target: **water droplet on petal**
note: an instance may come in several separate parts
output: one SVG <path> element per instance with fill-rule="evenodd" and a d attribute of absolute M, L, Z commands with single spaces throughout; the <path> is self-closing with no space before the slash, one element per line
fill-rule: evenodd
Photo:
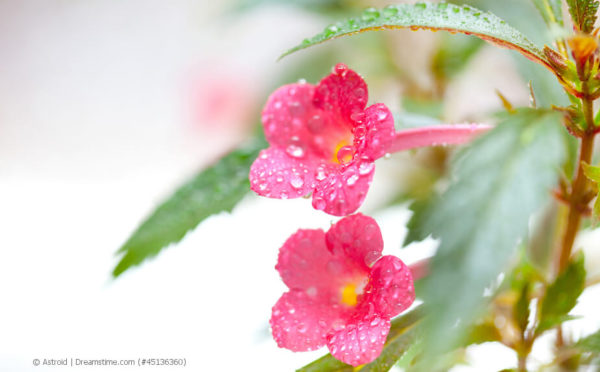
<path fill-rule="evenodd" d="M 359 175 L 355 174 L 348 178 L 346 182 L 348 186 L 352 186 L 358 181 L 359 177 Z"/>
<path fill-rule="evenodd" d="M 340 164 L 345 164 L 349 163 L 352 159 L 353 154 L 354 150 L 352 146 L 343 146 L 338 150 L 337 155 L 337 159 Z"/>
<path fill-rule="evenodd" d="M 362 162 L 359 166 L 358 170 L 360 175 L 365 175 L 369 174 L 373 171 L 374 167 L 374 163 L 372 162 Z"/>
<path fill-rule="evenodd" d="M 318 181 L 322 181 L 326 178 L 326 174 L 324 169 L 320 167 L 317 170 L 317 172 L 315 178 Z"/>
<path fill-rule="evenodd" d="M 290 181 L 291 186 L 296 189 L 297 189 L 301 188 L 304 184 L 304 182 L 301 178 L 297 176 L 293 176 L 291 180 Z"/>
<path fill-rule="evenodd" d="M 385 120 L 388 116 L 388 112 L 386 111 L 379 111 L 377 115 L 378 120 L 381 121 Z"/>
<path fill-rule="evenodd" d="M 311 132 L 316 133 L 320 132 L 323 128 L 323 119 L 320 115 L 316 114 L 309 118 L 307 122 L 307 127 Z"/>
<path fill-rule="evenodd" d="M 370 326 L 377 326 L 379 323 L 380 322 L 379 318 L 376 318 L 372 320 L 370 324 L 372 325 Z"/>
<path fill-rule="evenodd" d="M 288 196 L 287 192 L 283 191 L 282 191 L 280 195 L 280 198 L 283 199 L 287 199 L 288 197 Z"/>
<path fill-rule="evenodd" d="M 386 153 L 384 156 L 385 159 L 390 159 L 391 158 L 391 154 L 390 153 Z"/>
<path fill-rule="evenodd" d="M 303 155 L 304 157 L 304 150 L 302 147 L 295 145 L 290 145 L 286 148 L 286 152 L 291 156 L 297 158 L 301 158 Z"/>
<path fill-rule="evenodd" d="M 306 82 L 306 79 L 302 79 L 302 78 L 298 80 L 298 84 L 306 84 L 307 80 Z"/>
<path fill-rule="evenodd" d="M 367 131 L 367 130 L 366 126 L 362 125 L 360 125 L 354 128 L 354 136 L 358 138 L 362 138 L 366 135 Z"/>
<path fill-rule="evenodd" d="M 316 196 L 315 196 L 313 200 L 313 204 L 316 210 L 324 210 L 326 206 L 326 201 L 320 197 Z"/>
<path fill-rule="evenodd" d="M 362 123 L 365 118 L 365 113 L 361 111 L 351 114 L 350 119 L 358 123 Z"/>

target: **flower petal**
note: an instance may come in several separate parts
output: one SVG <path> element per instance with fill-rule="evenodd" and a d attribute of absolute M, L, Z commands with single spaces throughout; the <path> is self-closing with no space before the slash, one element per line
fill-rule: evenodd
<path fill-rule="evenodd" d="M 373 178 L 374 163 L 367 159 L 366 160 L 358 159 L 347 166 L 338 168 L 327 175 L 325 179 L 317 183 L 313 196 L 312 204 L 314 208 L 336 216 L 344 216 L 355 212 L 360 206 L 364 200 Z"/>
<path fill-rule="evenodd" d="M 280 250 L 276 268 L 284 282 L 290 289 L 303 290 L 313 298 L 324 303 L 339 303 L 341 293 L 340 289 L 350 280 L 361 274 L 366 276 L 369 272 L 361 270 L 357 271 L 355 265 L 345 255 L 334 256 L 327 247 L 325 241 L 325 233 L 320 230 L 299 230 L 286 241 Z"/>
<path fill-rule="evenodd" d="M 381 232 L 376 222 L 373 218 L 363 215 L 359 213 L 342 219 L 332 226 L 326 234 L 327 248 L 336 255 L 342 253 L 350 258 L 356 264 L 366 270 L 376 261 L 380 258 L 383 248 L 383 240 Z"/>
<path fill-rule="evenodd" d="M 329 337 L 327 344 L 332 355 L 337 359 L 345 363 L 355 366 L 371 362 L 379 356 L 382 350 L 391 326 L 389 319 L 382 318 L 377 316 L 369 315 L 349 324 L 343 329 L 338 330 Z"/>
<path fill-rule="evenodd" d="M 279 347 L 285 348 L 295 351 L 307 351 L 317 349 L 325 345 L 327 341 L 327 337 L 336 321 L 343 315 L 335 308 L 318 303 L 305 293 L 301 291 L 292 290 L 283 294 L 273 308 L 270 323 L 273 336 Z"/>
<path fill-rule="evenodd" d="M 394 256 L 388 255 L 381 258 L 371 269 L 369 281 L 365 289 L 365 293 L 362 300 L 362 304 L 367 304 L 374 307 L 373 311 L 381 316 L 391 318 L 397 315 L 406 309 L 414 302 L 415 296 L 413 279 L 410 269 L 398 258 Z"/>
<path fill-rule="evenodd" d="M 362 112 L 366 106 L 368 99 L 368 93 L 367 86 L 361 76 L 341 63 L 334 66 L 334 72 L 322 79 L 316 88 L 313 101 L 316 106 L 326 111 L 330 111 L 350 128 L 353 126 L 351 116 L 356 113 Z"/>
<path fill-rule="evenodd" d="M 262 120 L 266 139 L 270 144 L 279 146 L 285 149 L 290 146 L 296 146 L 302 148 L 311 142 L 311 135 L 306 126 L 307 120 L 319 111 L 312 103 L 315 87 L 310 84 L 285 84 L 270 95 L 264 108 L 262 114 Z"/>
<path fill-rule="evenodd" d="M 290 156 L 281 148 L 271 147 L 260 152 L 259 156 L 254 162 L 251 167 L 249 176 L 251 189 L 261 196 L 284 199 L 301 197 L 310 193 L 315 186 L 314 164 L 316 160 L 308 156 L 301 159 L 294 158 Z"/>
<path fill-rule="evenodd" d="M 395 138 L 395 132 L 393 116 L 387 107 L 383 104 L 375 104 L 367 108 L 364 113 L 364 122 L 354 128 L 355 140 L 355 145 L 358 149 L 358 153 L 373 160 L 383 157 L 389 150 Z"/>

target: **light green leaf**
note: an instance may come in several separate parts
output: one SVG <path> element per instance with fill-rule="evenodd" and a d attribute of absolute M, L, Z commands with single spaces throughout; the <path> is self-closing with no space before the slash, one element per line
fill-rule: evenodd
<path fill-rule="evenodd" d="M 366 372 L 373 372 L 388 371 L 402 356 L 408 349 L 417 336 L 417 331 L 416 327 L 423 315 L 423 311 L 422 307 L 418 307 L 407 313 L 392 320 L 391 328 L 385 345 L 379 357 L 374 361 L 368 364 L 356 367 L 351 366 L 341 362 L 336 359 L 330 354 L 326 355 L 315 361 L 297 370 L 297 372 L 353 372 L 357 371 Z"/>
<path fill-rule="evenodd" d="M 587 352 L 600 353 L 600 330 L 593 334 L 586 337 L 580 340 L 576 343 L 576 347 Z"/>
<path fill-rule="evenodd" d="M 585 281 L 586 273 L 584 265 L 584 257 L 581 252 L 573 257 L 567 267 L 556 279 L 553 283 L 549 285 L 542 300 L 539 317 L 539 324 L 536 330 L 536 334 L 540 334 L 545 331 L 567 320 L 573 319 L 568 314 L 576 304 L 578 298 L 585 288 Z"/>
<path fill-rule="evenodd" d="M 599 6 L 598 0 L 567 0 L 568 7 L 574 24 L 579 30 L 585 33 L 590 33 L 593 29 L 597 18 L 596 14 Z"/>
<path fill-rule="evenodd" d="M 154 211 L 138 228 L 120 249 L 118 253 L 122 255 L 121 259 L 113 271 L 113 276 L 117 277 L 132 266 L 137 265 L 156 255 L 164 248 L 181 240 L 189 230 L 193 229 L 202 221 L 211 215 L 225 211 L 229 211 L 250 191 L 248 178 L 249 168 L 261 149 L 267 146 L 263 138 L 259 138 L 221 158 L 217 163 L 201 172 L 183 185 Z"/>
<path fill-rule="evenodd" d="M 544 19 L 545 22 L 550 26 L 557 24 L 561 26 L 563 25 L 562 8 L 561 0 L 533 0 L 535 5 Z"/>
<path fill-rule="evenodd" d="M 329 26 L 321 33 L 309 39 L 305 39 L 301 44 L 285 52 L 281 57 L 305 48 L 336 38 L 367 31 L 404 28 L 438 30 L 442 30 L 473 35 L 504 48 L 516 50 L 528 58 L 550 68 L 543 54 L 538 47 L 518 31 L 496 16 L 469 6 L 459 6 L 447 3 L 418 3 L 416 4 L 400 4 L 392 5 L 380 10 L 372 8 L 366 9 L 360 17 L 352 18 Z"/>
<path fill-rule="evenodd" d="M 597 183 L 600 182 L 600 167 L 598 166 L 593 166 L 583 162 L 583 166 L 584 172 L 587 178 L 592 181 Z"/>
<path fill-rule="evenodd" d="M 459 73 L 466 67 L 468 62 L 481 48 L 484 43 L 480 39 L 459 35 L 444 35 L 439 48 L 433 58 L 432 65 L 433 72 L 437 80 L 446 81 Z"/>
<path fill-rule="evenodd" d="M 492 283 L 506 266 L 516 250 L 518 242 L 526 236 L 529 218 L 549 197 L 549 192 L 556 181 L 556 175 L 564 157 L 564 144 L 561 137 L 560 115 L 545 110 L 519 109 L 514 115 L 504 115 L 495 129 L 479 138 L 457 156 L 452 167 L 453 181 L 446 192 L 425 213 L 425 222 L 420 236 L 429 231 L 441 241 L 437 252 L 432 261 L 431 274 L 425 280 L 423 299 L 430 309 L 440 309 L 427 318 L 428 348 L 433 353 L 452 347 L 461 335 L 453 327 L 458 319 L 468 325 L 482 308 L 484 289 Z"/>

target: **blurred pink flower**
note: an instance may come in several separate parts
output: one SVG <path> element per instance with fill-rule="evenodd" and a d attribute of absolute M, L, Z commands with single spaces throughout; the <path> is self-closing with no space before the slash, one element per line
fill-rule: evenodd
<path fill-rule="evenodd" d="M 390 328 L 390 319 L 403 311 L 413 303 L 415 296 L 411 272 L 401 260 L 393 256 L 381 256 L 383 241 L 378 225 L 372 218 L 359 214 L 340 219 L 326 234 L 323 230 L 299 230 L 286 241 L 280 250 L 276 268 L 290 290 L 282 296 L 273 308 L 270 322 L 274 339 L 279 346 L 294 351 L 308 351 L 327 345 L 332 355 L 339 360 L 354 366 L 370 362 L 380 354 Z"/>

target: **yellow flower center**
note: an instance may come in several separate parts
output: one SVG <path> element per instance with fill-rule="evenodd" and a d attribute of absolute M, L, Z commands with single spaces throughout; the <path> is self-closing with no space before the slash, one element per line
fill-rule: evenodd
<path fill-rule="evenodd" d="M 341 302 L 346 305 L 351 306 L 355 306 L 357 303 L 357 296 L 356 285 L 354 284 L 349 284 L 345 286 L 344 286 L 341 291 L 342 293 L 342 297 Z"/>

